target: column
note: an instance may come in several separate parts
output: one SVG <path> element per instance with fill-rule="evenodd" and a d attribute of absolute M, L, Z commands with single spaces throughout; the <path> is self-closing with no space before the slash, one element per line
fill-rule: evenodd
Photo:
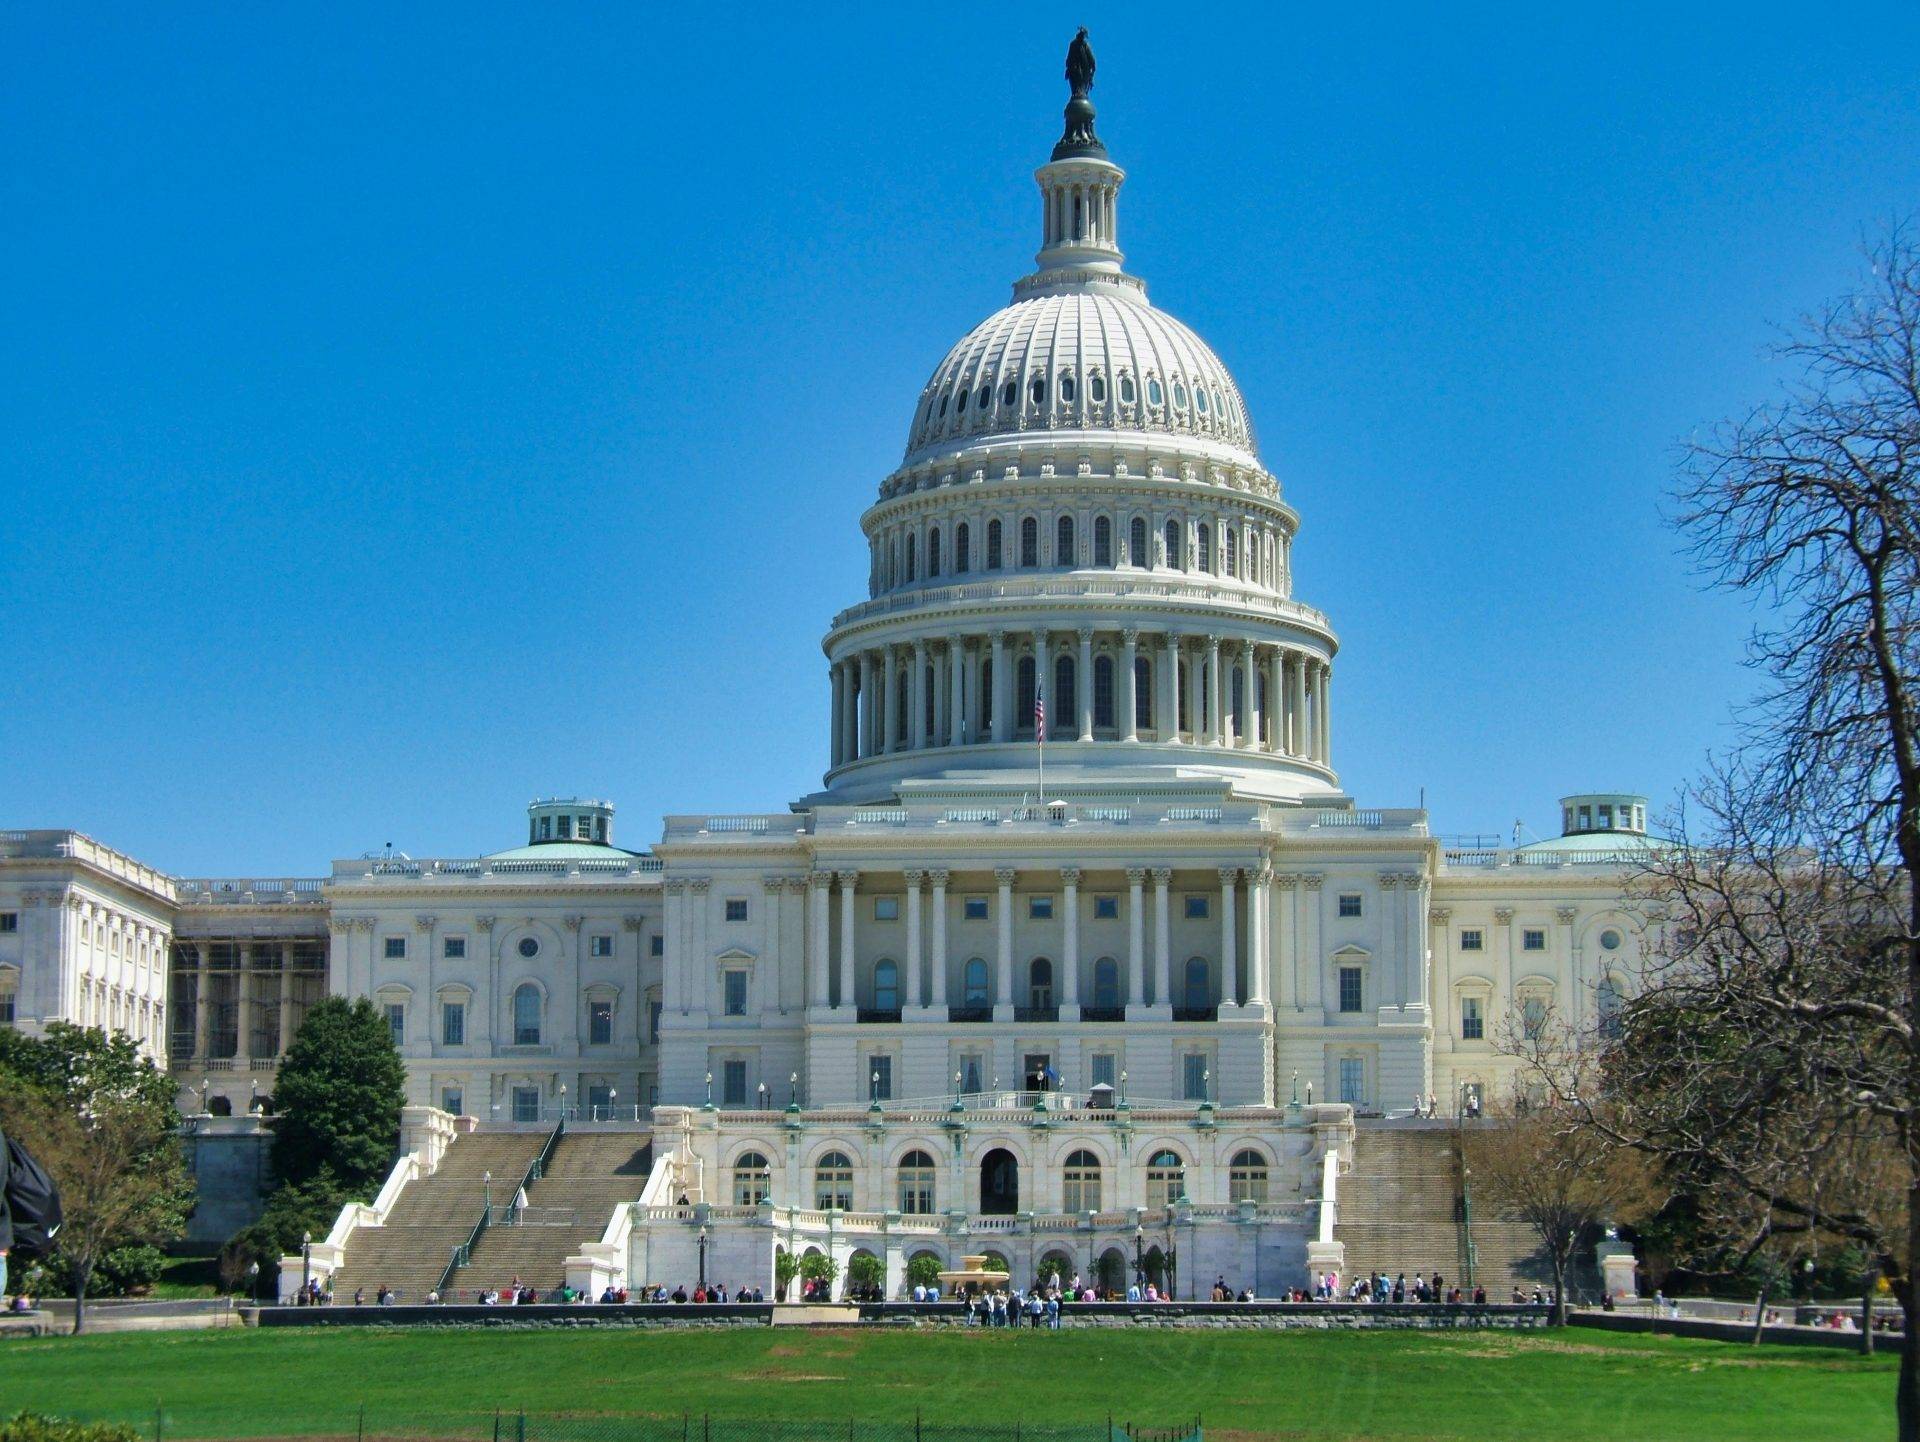
<path fill-rule="evenodd" d="M 929 1006 L 943 1010 L 947 1005 L 947 976 L 948 962 L 946 932 L 947 914 L 946 890 L 950 874 L 947 869 L 935 869 L 929 873 L 932 883 L 932 947 Z"/>
<path fill-rule="evenodd" d="M 949 732 L 949 668 L 945 661 L 944 650 L 946 643 L 936 643 L 928 649 L 933 695 L 933 720 L 926 744 L 932 747 L 945 746 Z"/>
<path fill-rule="evenodd" d="M 1515 973 L 1513 907 L 1498 907 L 1493 911 L 1497 929 L 1492 953 L 1494 994 L 1490 1000 L 1488 1022 L 1489 1031 L 1495 1029 L 1515 1002 L 1513 982 Z"/>
<path fill-rule="evenodd" d="M 1122 631 L 1123 647 L 1121 698 L 1123 714 L 1120 718 L 1122 740 L 1129 742 L 1137 742 L 1137 681 L 1136 674 L 1138 630 L 1129 626 Z"/>
<path fill-rule="evenodd" d="M 1578 914 L 1576 907 L 1558 907 L 1555 913 L 1563 933 L 1561 978 L 1559 988 L 1563 1001 L 1562 1008 L 1569 1025 L 1577 1029 L 1587 1023 L 1586 989 L 1582 984 L 1579 951 L 1575 937 L 1574 927 Z"/>
<path fill-rule="evenodd" d="M 898 703 L 897 670 L 897 655 L 895 646 L 889 645 L 883 651 L 883 673 L 879 705 L 881 724 L 877 750 L 882 754 L 894 751 L 896 744 L 895 739 L 900 733 L 899 719 L 896 714 Z"/>
<path fill-rule="evenodd" d="M 292 1041 L 296 1028 L 294 1017 L 294 1000 L 292 980 L 292 948 L 283 954 L 281 969 L 278 980 L 279 1050 L 278 1054 L 284 1056 Z M 156 1036 L 156 1047 L 161 1039 Z"/>
<path fill-rule="evenodd" d="M 1267 713 L 1262 723 L 1271 730 L 1271 741 L 1263 740 L 1263 748 L 1273 753 L 1285 753 L 1285 706 L 1283 651 L 1277 647 L 1268 648 L 1266 656 L 1267 684 Z"/>
<path fill-rule="evenodd" d="M 1287 660 L 1288 688 L 1287 726 L 1288 732 L 1287 751 L 1289 755 L 1298 758 L 1305 758 L 1305 657 L 1299 653 L 1289 653 Z"/>
<path fill-rule="evenodd" d="M 925 749 L 928 743 L 926 720 L 927 647 L 925 640 L 916 640 L 911 651 L 913 671 L 909 692 L 912 711 L 907 732 L 913 750 Z"/>
<path fill-rule="evenodd" d="M 1196 666 L 1194 659 L 1195 652 L 1184 644 L 1188 638 L 1182 637 L 1180 641 L 1181 647 L 1181 670 L 1184 674 L 1190 744 L 1199 745 L 1204 744 L 1203 712 L 1204 702 L 1202 667 Z"/>
<path fill-rule="evenodd" d="M 855 949 L 856 893 L 859 873 L 855 871 L 841 871 L 835 875 L 839 885 L 841 902 L 839 962 L 840 994 L 838 1006 L 842 1011 L 855 1007 Z"/>
<path fill-rule="evenodd" d="M 1240 734 L 1237 744 L 1246 749 L 1259 749 L 1261 718 L 1257 702 L 1258 680 L 1253 642 L 1245 639 L 1242 643 L 1243 692 L 1240 713 Z"/>
<path fill-rule="evenodd" d="M 238 954 L 238 969 L 235 975 L 236 1040 L 235 1056 L 238 1061 L 247 1058 L 251 1055 L 251 1035 L 253 1015 L 251 985 L 254 964 L 253 947 L 249 944 L 241 943 L 236 946 Z"/>
<path fill-rule="evenodd" d="M 1078 994 L 1079 955 L 1078 924 L 1079 913 L 1078 886 L 1081 874 L 1080 868 L 1070 866 L 1060 869 L 1063 886 L 1064 928 L 1062 967 L 1058 997 L 1061 1009 L 1060 1020 L 1065 1021 L 1078 1020 L 1079 999 Z"/>
<path fill-rule="evenodd" d="M 873 658 L 871 652 L 862 652 L 859 657 L 860 742 L 857 749 L 861 758 L 875 754 L 876 704 Z"/>
<path fill-rule="evenodd" d="M 949 677 L 947 689 L 948 697 L 948 744 L 956 748 L 966 743 L 965 717 L 966 713 L 965 682 L 967 649 L 963 638 L 955 637 L 948 640 Z M 977 710 L 978 702 L 977 697 L 974 704 Z"/>
<path fill-rule="evenodd" d="M 1169 889 L 1173 872 L 1166 868 L 1157 868 L 1152 872 L 1155 888 L 1156 930 L 1155 939 L 1155 986 L 1154 1007 L 1162 1013 L 1171 1013 L 1171 986 Z"/>
<path fill-rule="evenodd" d="M 1301 879 L 1305 892 L 1300 901 L 1303 938 L 1296 970 L 1302 990 L 1302 1007 L 1309 1009 L 1324 1009 L 1326 1004 L 1325 989 L 1325 960 L 1322 943 L 1324 924 L 1322 915 L 1324 874 L 1305 874 Z"/>
<path fill-rule="evenodd" d="M 1206 679 L 1208 708 L 1206 744 L 1217 747 L 1225 745 L 1228 730 L 1223 709 L 1223 688 L 1221 670 L 1221 644 L 1218 635 L 1211 635 L 1207 637 L 1206 662 Z"/>
<path fill-rule="evenodd" d="M 1237 1006 L 1241 998 L 1238 979 L 1237 890 L 1238 868 L 1219 868 L 1221 911 L 1222 951 L 1220 994 L 1222 1005 Z"/>
<path fill-rule="evenodd" d="M 1011 733 L 1009 723 L 1010 710 L 1011 678 L 1008 673 L 1004 630 L 994 630 L 990 635 L 990 658 L 992 695 L 989 699 L 988 715 L 990 719 L 992 742 L 1003 743 L 1009 739 Z"/>
<path fill-rule="evenodd" d="M 712 982 L 711 960 L 708 936 L 710 877 L 689 878 L 686 905 L 690 917 L 693 940 L 690 962 L 685 971 L 688 993 L 693 1009 L 702 1012 L 709 1010 L 709 988 Z"/>
<path fill-rule="evenodd" d="M 204 1062 L 209 1056 L 210 1019 L 212 1007 L 211 994 L 210 945 L 202 941 L 195 944 L 197 977 L 194 1040 L 194 1059 Z M 351 946 L 350 933 L 346 945 Z"/>
<path fill-rule="evenodd" d="M 1407 921 L 1404 907 L 1394 893 L 1403 879 L 1400 873 L 1384 872 L 1377 879 L 1381 894 L 1379 904 L 1382 908 L 1381 935 L 1395 961 L 1401 964 L 1401 976 L 1397 982 L 1392 978 L 1392 966 L 1382 966 L 1374 1000 L 1376 1010 L 1383 1010 L 1390 1006 L 1397 1010 L 1404 1007 L 1405 970 Z"/>
<path fill-rule="evenodd" d="M 921 1003 L 920 975 L 922 963 L 922 889 L 926 873 L 922 870 L 907 870 L 902 873 L 907 886 L 906 957 L 903 967 L 904 977 L 903 1007 L 917 1010 Z"/>
<path fill-rule="evenodd" d="M 830 1003 L 830 950 L 829 913 L 831 873 L 817 870 L 809 875 L 809 943 L 806 963 L 810 1007 L 824 1010 Z"/>
<path fill-rule="evenodd" d="M 1144 868 L 1128 868 L 1126 874 L 1129 888 L 1128 951 L 1126 986 L 1126 1004 L 1134 1013 L 1144 1007 L 1144 915 L 1143 886 L 1146 874 Z"/>
<path fill-rule="evenodd" d="M 1078 739 L 1083 742 L 1092 741 L 1094 720 L 1092 653 L 1093 629 L 1081 628 L 1078 633 L 1079 641 L 1075 691 Z"/>
<path fill-rule="evenodd" d="M 1066 719 L 1060 711 L 1060 698 L 1052 694 L 1048 649 L 1049 631 L 1044 627 L 1037 627 L 1032 634 L 1032 645 L 1035 673 L 1036 695 L 1043 686 L 1048 693 L 1047 702 L 1050 733 L 1058 739 L 1066 724 Z M 1015 717 L 1016 727 L 1022 718 Z M 1031 722 L 1033 718 L 1029 716 L 1024 720 Z"/>
<path fill-rule="evenodd" d="M 830 668 L 831 686 L 832 690 L 830 752 L 831 765 L 836 768 L 844 763 L 843 745 L 845 708 L 846 704 L 846 679 L 844 665 L 836 661 Z"/>
<path fill-rule="evenodd" d="M 1321 662 L 1319 669 L 1318 703 L 1319 709 L 1317 725 L 1318 743 L 1318 759 L 1322 765 L 1330 765 L 1330 696 L 1331 668 L 1329 663 Z"/>
<path fill-rule="evenodd" d="M 1249 873 L 1249 921 L 1248 1004 L 1266 1011 L 1270 1003 L 1271 937 L 1270 894 L 1271 872 L 1264 864 Z"/>
<path fill-rule="evenodd" d="M 1299 956 L 1297 894 L 1298 876 L 1291 873 L 1275 874 L 1274 882 L 1279 894 L 1280 910 L 1278 933 L 1280 945 L 1276 950 L 1277 1002 L 1279 1008 L 1299 1008 L 1298 960 Z"/>
<path fill-rule="evenodd" d="M 996 912 L 997 937 L 995 999 L 994 1020 L 1011 1020 L 1013 987 L 1012 970 L 1012 888 L 1016 872 L 1009 868 L 998 868 L 994 873 L 998 889 Z"/>
<path fill-rule="evenodd" d="M 852 657 L 843 662 L 846 676 L 847 702 L 844 723 L 843 756 L 849 762 L 858 759 L 861 754 L 860 706 L 864 698 L 860 692 L 859 663 Z"/>
<path fill-rule="evenodd" d="M 1179 680 L 1178 672 L 1179 637 L 1169 634 L 1161 638 L 1159 671 L 1157 676 L 1160 700 L 1157 732 L 1162 744 L 1180 745 L 1178 718 Z"/>

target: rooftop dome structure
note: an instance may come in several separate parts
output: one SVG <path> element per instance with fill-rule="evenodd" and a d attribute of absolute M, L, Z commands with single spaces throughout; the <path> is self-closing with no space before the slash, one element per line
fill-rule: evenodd
<path fill-rule="evenodd" d="M 1007 304 L 970 330 L 936 366 L 916 403 L 904 457 L 860 520 L 870 549 L 869 598 L 836 616 L 824 643 L 834 689 L 827 799 L 865 804 L 894 797 L 903 785 L 966 791 L 1037 784 L 1043 731 L 1047 781 L 1070 792 L 1200 781 L 1275 800 L 1325 802 L 1339 795 L 1331 760 L 1329 690 L 1336 640 L 1325 615 L 1293 598 L 1292 547 L 1299 520 L 1259 458 L 1245 400 L 1231 373 L 1199 335 L 1152 304 L 1118 248 L 1118 195 L 1126 176 L 1094 131 L 1092 52 L 1083 32 L 1070 54 L 1064 134 L 1035 174 L 1042 202 L 1041 248 Z"/>

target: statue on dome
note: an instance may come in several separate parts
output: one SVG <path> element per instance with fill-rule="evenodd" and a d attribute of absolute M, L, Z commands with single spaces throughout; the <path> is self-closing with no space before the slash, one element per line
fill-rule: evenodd
<path fill-rule="evenodd" d="M 1073 97 L 1084 97 L 1090 92 L 1094 80 L 1096 65 L 1095 58 L 1087 38 L 1088 34 L 1086 27 L 1082 26 L 1071 43 L 1066 58 L 1065 77 L 1069 82 Z"/>
<path fill-rule="evenodd" d="M 1065 110 L 1065 129 L 1061 140 L 1054 149 L 1053 158 L 1057 160 L 1069 155 L 1089 155 L 1104 158 L 1106 153 L 1094 130 L 1095 109 L 1088 96 L 1093 84 L 1096 65 L 1085 27 L 1080 27 L 1068 50 L 1065 65 L 1065 76 L 1071 88 L 1071 96 Z"/>

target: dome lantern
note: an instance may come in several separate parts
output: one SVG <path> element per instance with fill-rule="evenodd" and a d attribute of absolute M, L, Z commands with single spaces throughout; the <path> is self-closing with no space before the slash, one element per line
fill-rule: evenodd
<path fill-rule="evenodd" d="M 1043 245 L 1036 257 L 1039 273 L 1022 282 L 1015 293 L 1024 293 L 1056 283 L 1081 283 L 1120 275 L 1123 256 L 1117 246 L 1117 195 L 1126 173 L 1112 163 L 1093 129 L 1094 108 L 1088 96 L 1093 82 L 1094 60 L 1083 26 L 1068 51 L 1066 73 L 1072 93 L 1065 112 L 1066 127 L 1047 164 L 1035 173 L 1043 198 Z"/>

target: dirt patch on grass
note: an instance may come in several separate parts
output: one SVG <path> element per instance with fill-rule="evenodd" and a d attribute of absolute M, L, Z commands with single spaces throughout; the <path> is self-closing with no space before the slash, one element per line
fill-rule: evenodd
<path fill-rule="evenodd" d="M 847 1376 L 834 1374 L 815 1374 L 788 1372 L 772 1368 L 762 1368 L 755 1371 L 731 1374 L 728 1381 L 749 1383 L 766 1382 L 844 1382 L 848 1380 Z"/>

